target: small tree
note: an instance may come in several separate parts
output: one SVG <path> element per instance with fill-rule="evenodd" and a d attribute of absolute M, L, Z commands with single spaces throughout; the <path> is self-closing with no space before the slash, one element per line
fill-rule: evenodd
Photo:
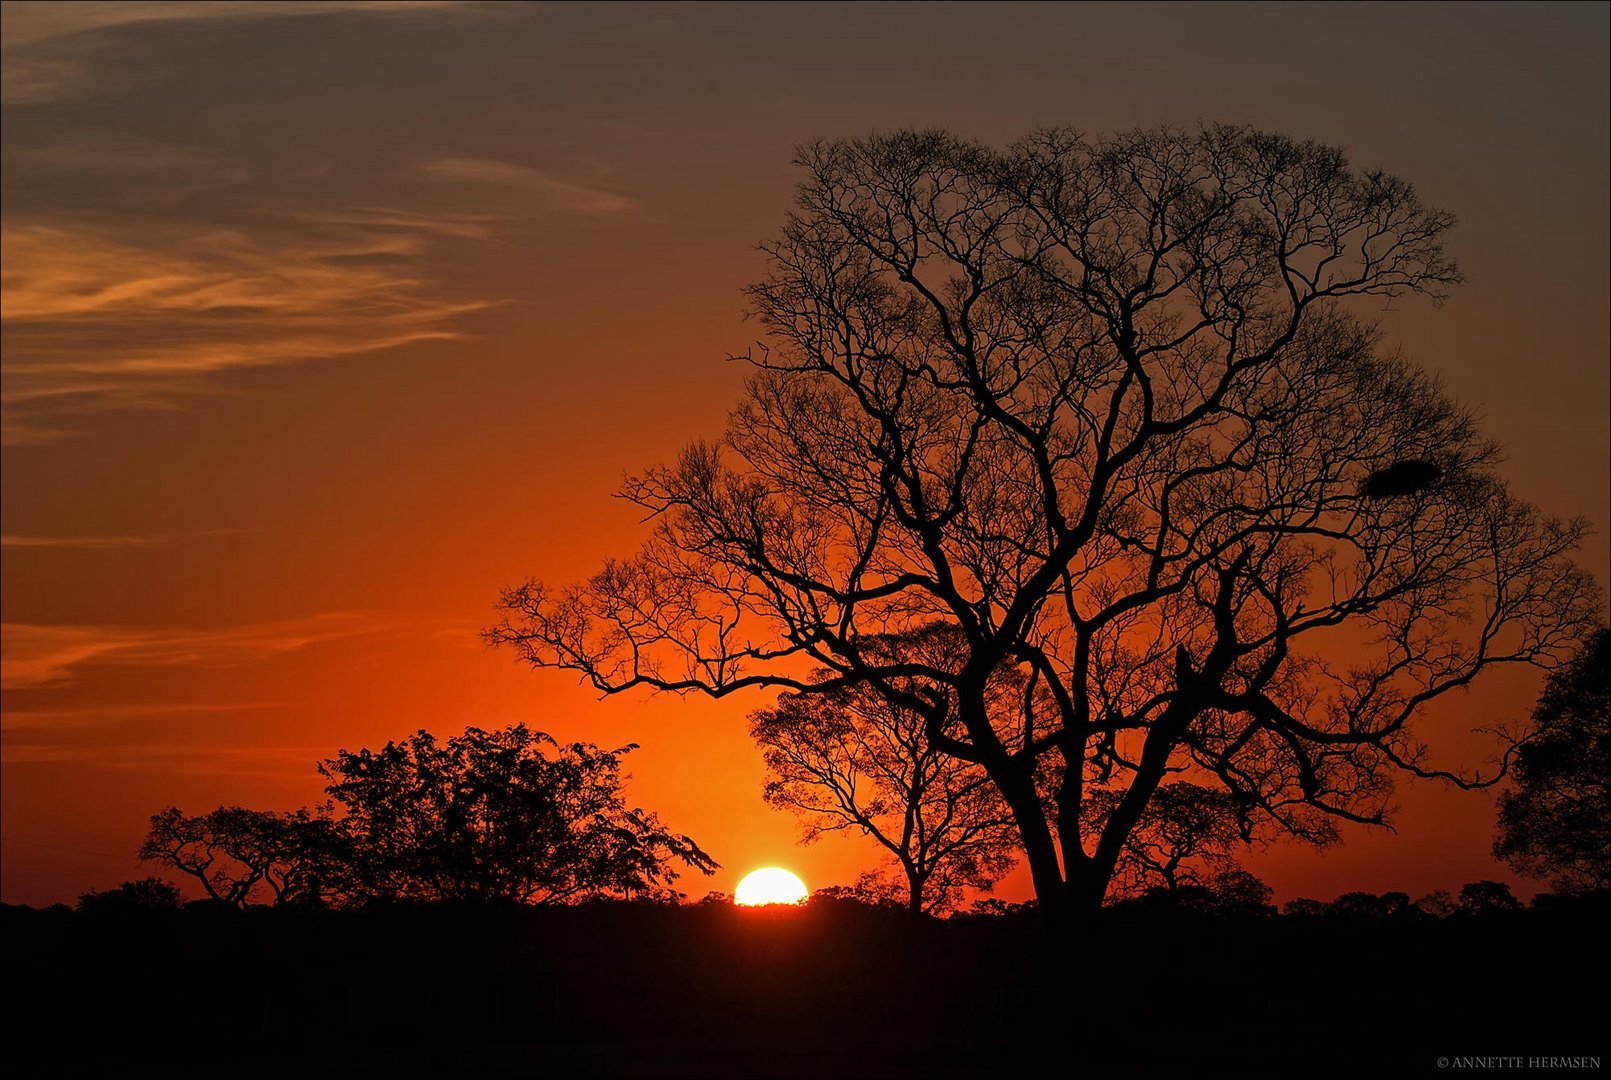
<path fill-rule="evenodd" d="M 548 735 L 519 725 L 492 732 L 473 727 L 441 744 L 427 731 L 374 750 L 342 751 L 320 765 L 329 793 L 346 812 L 341 822 L 351 842 L 354 886 L 361 896 L 385 899 L 500 900 L 544 905 L 603 895 L 659 895 L 675 877 L 673 859 L 709 875 L 718 865 L 689 838 L 664 829 L 654 814 L 623 805 L 620 759 L 636 746 L 607 751 L 583 742 L 560 747 Z"/>
<path fill-rule="evenodd" d="M 1216 876 L 1238 868 L 1231 851 L 1248 841 L 1244 829 L 1250 824 L 1229 793 L 1182 780 L 1160 785 L 1141 820 L 1128 835 L 1116 867 L 1113 886 L 1124 895 L 1139 895 L 1157 886 L 1172 894 L 1183 885 L 1207 886 Z M 1086 810 L 1096 829 L 1120 807 L 1124 792 L 1094 787 L 1087 795 Z"/>
<path fill-rule="evenodd" d="M 1440 919 L 1447 918 L 1456 912 L 1457 904 L 1451 893 L 1447 890 L 1433 890 L 1415 902 L 1414 907 L 1427 916 Z"/>
<path fill-rule="evenodd" d="M 1326 914 L 1336 917 L 1377 920 L 1401 918 L 1415 911 L 1407 893 L 1398 891 L 1376 894 L 1363 891 L 1356 891 L 1339 895 L 1327 905 Z"/>
<path fill-rule="evenodd" d="M 325 810 L 301 809 L 287 814 L 225 806 L 202 816 L 188 816 L 171 806 L 152 816 L 149 830 L 138 857 L 170 867 L 198 881 L 209 897 L 241 908 L 266 895 L 272 904 L 321 903 L 342 889 L 348 865 L 344 835 Z"/>
<path fill-rule="evenodd" d="M 1581 652 L 1549 678 L 1533 715 L 1534 729 L 1518 750 L 1512 772 L 1514 787 L 1500 796 L 1495 855 L 1528 876 L 1550 879 L 1553 888 L 1564 893 L 1611 888 L 1611 631 L 1603 628 Z"/>
<path fill-rule="evenodd" d="M 1247 870 L 1237 867 L 1232 867 L 1216 873 L 1207 885 L 1216 910 L 1230 914 L 1248 914 L 1265 915 L 1274 914 L 1276 909 L 1272 902 L 1274 891 L 1268 884 Z"/>
<path fill-rule="evenodd" d="M 1514 895 L 1507 884 L 1490 880 L 1466 883 L 1460 890 L 1457 913 L 1463 915 L 1484 915 L 1515 912 L 1522 909 L 1522 904 Z"/>
<path fill-rule="evenodd" d="M 92 913 L 137 910 L 178 910 L 183 902 L 180 890 L 170 882 L 156 877 L 148 877 L 143 879 L 123 882 L 111 889 L 86 892 L 79 897 L 76 908 L 81 912 Z"/>
<path fill-rule="evenodd" d="M 982 768 L 941 751 L 927 735 L 925 715 L 866 685 L 845 685 L 821 694 L 784 693 L 775 707 L 750 714 L 750 733 L 762 750 L 768 770 L 763 796 L 769 805 L 797 815 L 805 843 L 848 828 L 871 838 L 900 872 L 910 910 L 934 913 L 953 909 L 966 888 L 987 893 L 1016 861 L 1018 849 L 1013 817 Z M 913 662 L 941 666 L 959 660 L 957 636 L 941 624 L 867 645 Z M 1013 687 L 998 684 L 995 697 L 1009 715 L 1018 709 Z"/>

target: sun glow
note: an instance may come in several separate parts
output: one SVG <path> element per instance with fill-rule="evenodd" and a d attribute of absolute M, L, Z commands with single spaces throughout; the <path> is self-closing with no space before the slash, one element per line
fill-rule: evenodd
<path fill-rule="evenodd" d="M 787 870 L 775 867 L 768 867 L 749 873 L 738 885 L 733 900 L 737 905 L 752 906 L 775 904 L 800 904 L 808 897 L 808 890 L 800 878 Z"/>

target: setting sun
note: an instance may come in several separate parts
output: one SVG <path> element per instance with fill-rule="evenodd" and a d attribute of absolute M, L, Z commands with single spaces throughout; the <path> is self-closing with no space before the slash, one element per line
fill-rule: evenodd
<path fill-rule="evenodd" d="M 734 898 L 736 904 L 747 906 L 775 904 L 799 904 L 808 897 L 808 890 L 799 877 L 787 870 L 774 867 L 768 867 L 750 873 L 738 885 Z"/>

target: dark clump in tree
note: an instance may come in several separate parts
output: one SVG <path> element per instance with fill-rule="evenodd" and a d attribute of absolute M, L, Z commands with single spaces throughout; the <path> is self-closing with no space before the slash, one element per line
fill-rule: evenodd
<path fill-rule="evenodd" d="M 1184 773 L 1223 786 L 1246 812 L 1302 841 L 1330 841 L 1339 822 L 1384 823 L 1395 778 L 1408 775 L 1476 787 L 1495 778 L 1436 763 L 1415 730 L 1424 707 L 1500 665 L 1551 665 L 1576 647 L 1600 616 L 1601 590 L 1571 559 L 1587 524 L 1550 518 L 1510 493 L 1498 470 L 1500 451 L 1430 374 L 1382 343 L 1381 330 L 1358 315 L 1360 297 L 1443 296 L 1462 279 L 1443 243 L 1454 220 L 1389 173 L 1352 167 L 1340 149 L 1233 126 L 1089 136 L 1047 130 L 1001 152 L 934 131 L 808 144 L 796 208 L 767 250 L 768 272 L 747 294 L 769 340 L 746 355 L 755 371 L 721 441 L 693 443 L 675 462 L 628 481 L 624 494 L 656 522 L 644 550 L 563 591 L 532 581 L 504 592 L 504 620 L 487 634 L 535 666 L 573 669 L 606 694 L 639 688 L 724 695 L 760 686 L 818 695 L 862 685 L 922 714 L 933 747 L 984 770 L 1013 814 L 1042 914 L 1071 947 L 1074 921 L 1101 905 L 1133 833 L 1165 779 Z M 890 655 L 875 643 L 939 620 L 960 638 L 961 663 L 928 664 Z M 1005 666 L 1019 672 L 1026 701 L 1006 737 L 990 694 Z M 1099 822 L 1084 810 L 1092 778 L 1123 795 Z M 1404 475 L 1410 462 L 1435 463 L 1439 475 Z"/>
<path fill-rule="evenodd" d="M 1362 486 L 1362 495 L 1373 498 L 1390 498 L 1406 496 L 1425 491 L 1431 487 L 1443 473 L 1435 463 L 1414 459 L 1396 462 L 1388 467 L 1370 473 Z"/>
<path fill-rule="evenodd" d="M 953 909 L 967 889 L 987 893 L 1017 860 L 1017 832 L 1011 813 L 982 767 L 941 751 L 928 736 L 925 714 L 865 685 L 846 685 L 821 694 L 783 693 L 775 707 L 750 714 L 751 735 L 762 750 L 767 769 L 764 797 L 768 804 L 796 815 L 806 843 L 837 831 L 850 830 L 872 838 L 897 870 L 910 910 L 937 913 Z M 913 662 L 944 667 L 958 656 L 960 640 L 950 627 L 940 624 L 867 645 Z M 995 687 L 996 714 L 1010 720 L 1016 715 L 1020 688 L 1005 684 Z"/>
<path fill-rule="evenodd" d="M 620 759 L 636 746 L 604 751 L 586 742 L 560 746 L 546 734 L 519 725 L 496 731 L 468 728 L 463 735 L 440 742 L 425 731 L 375 750 L 343 751 L 320 765 L 330 794 L 345 813 L 340 821 L 351 848 L 352 890 L 361 897 L 386 900 L 465 900 L 552 904 L 599 896 L 653 897 L 664 892 L 676 875 L 673 860 L 708 874 L 718 865 L 689 838 L 666 830 L 652 813 L 623 804 Z"/>
<path fill-rule="evenodd" d="M 1553 889 L 1568 893 L 1611 888 L 1611 630 L 1601 629 L 1587 647 L 1550 677 L 1533 715 L 1533 729 L 1517 752 L 1512 769 L 1514 787 L 1500 796 L 1495 853 L 1519 872 L 1551 881 Z"/>

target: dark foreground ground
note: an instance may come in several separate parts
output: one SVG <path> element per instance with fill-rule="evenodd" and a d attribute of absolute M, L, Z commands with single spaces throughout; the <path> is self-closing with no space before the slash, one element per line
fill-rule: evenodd
<path fill-rule="evenodd" d="M 681 1077 L 685 1078 L 1411 1076 L 1497 1071 L 1592 1075 L 1587 1062 L 1544 1065 L 1530 1058 L 1608 1058 L 1606 904 L 1440 920 L 1371 920 L 1110 912 L 1088 931 L 1072 983 L 1051 974 L 1033 915 L 927 920 L 843 902 L 789 910 L 609 905 L 549 910 L 412 909 L 363 913 L 207 910 L 82 913 L 0 908 L 6 1074 L 12 1077 Z"/>

